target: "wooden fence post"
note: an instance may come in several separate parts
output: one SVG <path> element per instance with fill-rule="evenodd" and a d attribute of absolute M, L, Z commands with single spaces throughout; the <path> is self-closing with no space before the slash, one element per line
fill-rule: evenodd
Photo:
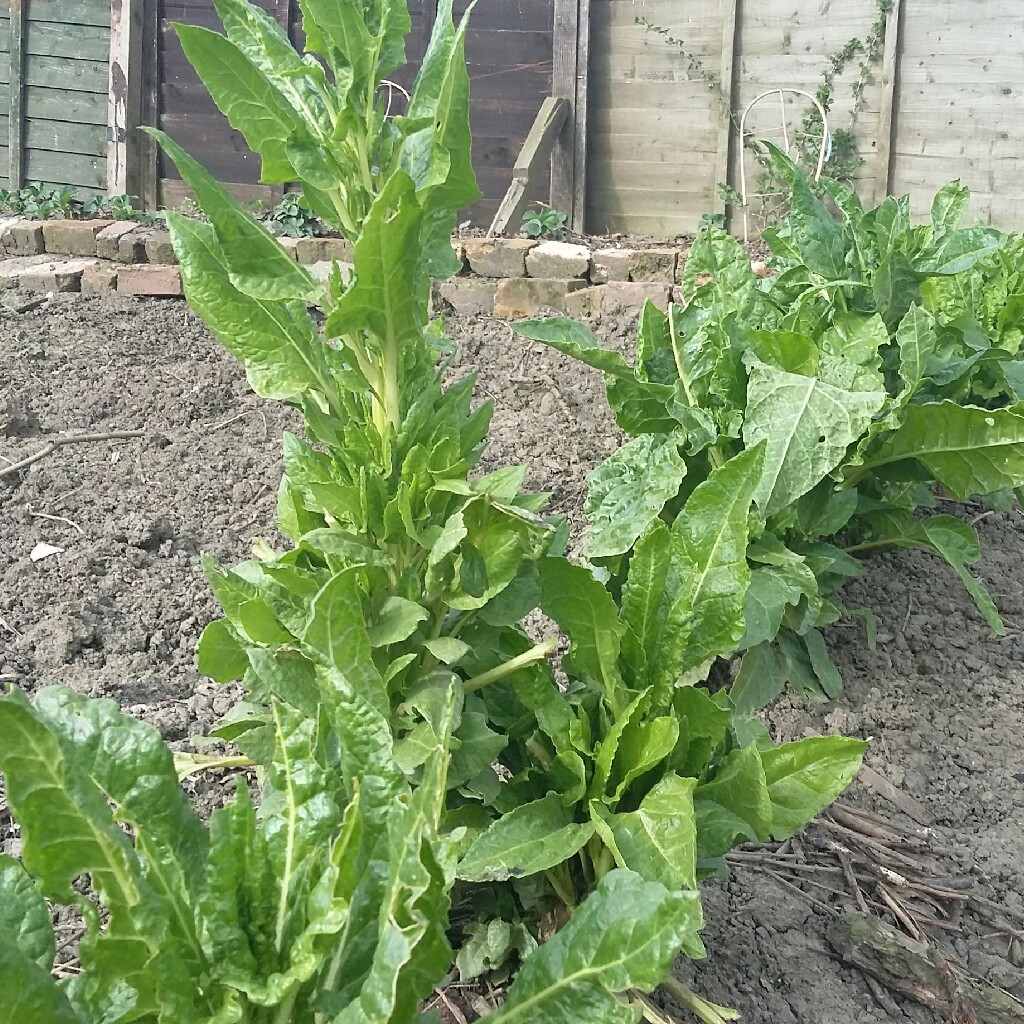
<path fill-rule="evenodd" d="M 901 38 L 902 7 L 901 0 L 893 0 L 886 25 L 883 56 L 880 107 L 876 149 L 873 172 L 873 191 L 875 204 L 881 202 L 890 191 L 892 170 L 891 152 L 894 124 L 894 107 Z"/>
<path fill-rule="evenodd" d="M 24 0 L 10 0 L 10 25 L 9 58 L 10 62 L 8 124 L 9 140 L 9 188 L 13 190 L 21 188 L 24 183 L 25 170 L 24 165 L 24 27 L 25 18 Z"/>
<path fill-rule="evenodd" d="M 725 202 L 718 194 L 718 183 L 729 183 L 731 143 L 733 132 L 732 103 L 736 39 L 737 11 L 739 0 L 725 0 L 723 7 L 723 24 L 719 84 L 724 111 L 724 118 L 720 121 L 717 144 L 715 170 L 714 193 L 714 210 L 721 213 L 727 212 Z M 739 143 L 742 151 L 742 139 Z"/>
<path fill-rule="evenodd" d="M 107 191 L 109 195 L 141 195 L 143 176 L 142 171 L 143 151 L 138 130 L 142 111 L 142 43 L 144 16 L 144 0 L 112 0 L 109 73 L 107 151 Z"/>
<path fill-rule="evenodd" d="M 567 214 L 567 224 L 572 231 L 582 234 L 585 211 L 587 100 L 589 53 L 590 0 L 554 0 L 552 97 L 568 99 L 571 108 L 551 158 L 551 206 Z"/>

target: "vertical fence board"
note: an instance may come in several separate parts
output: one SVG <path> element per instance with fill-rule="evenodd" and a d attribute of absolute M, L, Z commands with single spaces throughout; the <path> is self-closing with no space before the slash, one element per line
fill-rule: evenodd
<path fill-rule="evenodd" d="M 24 0 L 10 0 L 10 14 L 8 55 L 10 72 L 9 77 L 8 134 L 9 188 L 19 189 L 24 183 L 24 27 L 25 18 Z"/>
<path fill-rule="evenodd" d="M 894 123 L 894 104 L 899 69 L 902 14 L 902 0 L 893 0 L 886 29 L 881 76 L 881 97 L 872 180 L 875 203 L 880 202 L 890 190 L 892 166 L 891 157 Z"/>
<path fill-rule="evenodd" d="M 733 101 L 734 66 L 736 44 L 736 31 L 739 0 L 724 0 L 723 13 L 722 46 L 719 78 L 721 91 L 726 110 L 732 111 Z M 724 110 L 719 117 L 719 130 L 717 156 L 715 168 L 715 183 L 727 183 L 729 178 L 730 154 L 730 143 L 733 136 L 733 127 L 731 118 L 724 115 Z M 718 196 L 716 187 L 715 212 L 725 212 L 725 201 Z"/>
<path fill-rule="evenodd" d="M 111 195 L 136 194 L 141 193 L 141 152 L 134 140 L 141 120 L 142 98 L 142 60 L 143 0 L 111 0 L 107 143 L 107 188 Z"/>
<path fill-rule="evenodd" d="M 565 121 L 551 160 L 550 206 L 568 214 L 571 222 L 575 164 L 575 141 L 576 87 L 578 58 L 579 0 L 554 0 L 553 25 L 553 49 L 552 98 L 566 98 L 571 105 L 569 116 Z"/>

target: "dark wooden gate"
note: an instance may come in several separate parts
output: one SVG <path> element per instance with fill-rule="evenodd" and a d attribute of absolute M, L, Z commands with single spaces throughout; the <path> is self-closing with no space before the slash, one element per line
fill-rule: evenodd
<path fill-rule="evenodd" d="M 483 197 L 465 216 L 477 226 L 487 226 L 508 186 L 513 165 L 545 96 L 550 95 L 552 76 L 552 37 L 554 0 L 484 0 L 473 13 L 467 38 L 467 61 L 471 83 L 471 120 L 474 136 L 473 157 Z M 240 133 L 231 129 L 188 64 L 173 29 L 174 21 L 220 29 L 211 0 L 159 0 L 158 82 L 158 123 L 240 198 L 273 205 L 282 195 L 282 187 L 259 184 L 259 158 L 248 150 Z M 423 54 L 434 20 L 437 0 L 408 0 L 413 28 L 406 45 L 410 63 L 397 79 L 407 86 Z M 303 43 L 297 0 L 255 0 L 286 29 L 299 49 Z M 158 169 L 160 205 L 177 207 L 189 196 L 172 163 L 161 157 Z M 456 0 L 456 16 L 462 16 L 468 0 Z"/>

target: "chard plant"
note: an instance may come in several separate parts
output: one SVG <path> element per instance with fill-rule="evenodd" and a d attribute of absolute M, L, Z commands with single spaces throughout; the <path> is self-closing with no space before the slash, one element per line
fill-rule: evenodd
<path fill-rule="evenodd" d="M 252 559 L 231 569 L 203 563 L 224 615 L 202 634 L 199 667 L 218 682 L 241 680 L 244 697 L 214 732 L 240 749 L 254 773 L 205 826 L 178 789 L 173 759 L 152 729 L 62 689 L 0 697 L 0 771 L 25 844 L 23 862 L 0 862 L 0 889 L 14 929 L 0 930 L 0 961 L 17 994 L 6 1020 L 199 1024 L 406 1024 L 451 970 L 454 942 L 462 975 L 519 967 L 497 1019 L 522 1024 L 587 1018 L 611 1024 L 657 1014 L 639 994 L 663 981 L 676 954 L 701 955 L 698 882 L 735 843 L 791 834 L 839 793 L 858 768 L 865 744 L 832 736 L 776 747 L 762 730 L 734 717 L 731 697 L 694 687 L 709 659 L 731 655 L 742 636 L 751 572 L 745 556 L 770 443 L 719 451 L 705 479 L 680 498 L 672 524 L 649 520 L 626 541 L 628 571 L 598 574 L 564 560 L 565 525 L 541 515 L 546 496 L 525 493 L 523 467 L 474 476 L 491 410 L 472 406 L 472 379 L 443 386 L 449 346 L 428 313 L 431 282 L 458 269 L 450 239 L 458 211 L 478 195 L 470 162 L 464 32 L 444 0 L 405 113 L 391 119 L 377 89 L 402 61 L 409 12 L 399 0 L 303 0 L 307 56 L 295 54 L 279 25 L 245 0 L 216 0 L 226 34 L 179 25 L 181 43 L 221 110 L 261 157 L 264 181 L 298 183 L 312 212 L 353 242 L 353 265 L 318 281 L 170 137 L 155 133 L 195 194 L 205 221 L 167 214 L 188 302 L 244 366 L 254 391 L 298 410 L 306 438 L 286 435 L 277 515 L 284 550 L 259 540 Z M 53 942 L 43 899 L 74 906 L 85 919 L 79 978 L 52 981 Z M 521 623 L 538 605 L 569 635 L 568 687 L 558 686 L 549 658 L 557 638 L 534 642 Z M 672 983 L 672 993 L 712 1024 L 728 1013 Z"/>
<path fill-rule="evenodd" d="M 891 198 L 866 212 L 852 189 L 831 181 L 825 185 L 842 218 L 835 219 L 791 160 L 769 146 L 770 159 L 791 190 L 789 217 L 765 235 L 778 275 L 759 282 L 740 244 L 715 226 L 702 231 L 690 253 L 681 284 L 689 300 L 662 313 L 649 304 L 640 315 L 634 365 L 600 345 L 585 327 L 564 319 L 526 321 L 516 327 L 524 337 L 545 342 L 605 372 L 608 399 L 621 428 L 633 438 L 591 476 L 587 505 L 590 527 L 587 556 L 608 573 L 613 591 L 625 585 L 638 538 L 660 521 L 673 524 L 687 498 L 718 466 L 763 443 L 765 464 L 753 495 L 757 523 L 745 555 L 751 570 L 734 703 L 745 713 L 767 704 L 787 682 L 808 698 L 836 697 L 842 683 L 819 631 L 843 614 L 837 591 L 863 569 L 858 556 L 882 548 L 915 546 L 935 552 L 955 568 L 991 628 L 1004 631 L 995 604 L 969 568 L 981 554 L 972 528 L 955 516 L 931 513 L 937 488 L 956 501 L 978 496 L 1005 504 L 1024 483 L 1024 399 L 1021 343 L 1024 285 L 1021 240 L 982 226 L 961 227 L 970 194 L 955 181 L 936 194 L 929 224 L 911 225 L 908 200 Z"/>

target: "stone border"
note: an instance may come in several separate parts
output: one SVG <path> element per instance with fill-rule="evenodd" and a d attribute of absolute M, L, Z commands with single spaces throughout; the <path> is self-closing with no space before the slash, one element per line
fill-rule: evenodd
<path fill-rule="evenodd" d="M 517 318 L 552 309 L 578 316 L 633 310 L 649 299 L 663 309 L 676 298 L 687 248 L 594 248 L 571 243 L 513 238 L 452 240 L 453 248 L 462 266 L 458 275 L 434 286 L 434 302 L 458 314 Z M 99 293 L 117 291 L 135 295 L 182 296 L 181 281 L 168 231 L 131 221 L 85 220 L 32 221 L 16 218 L 0 220 L 0 286 L 39 291 Z M 345 270 L 351 268 L 352 246 L 341 238 L 280 238 L 283 249 L 319 277 L 326 277 L 336 262 Z M 764 264 L 754 264 L 755 272 L 764 274 Z"/>

